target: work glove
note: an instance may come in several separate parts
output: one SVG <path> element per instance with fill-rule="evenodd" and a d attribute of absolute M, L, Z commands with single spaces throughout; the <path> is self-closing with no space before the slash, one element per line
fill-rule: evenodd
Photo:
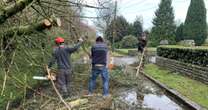
<path fill-rule="evenodd" d="M 83 38 L 82 39 L 81 37 L 77 40 L 82 43 L 84 41 Z"/>
<path fill-rule="evenodd" d="M 47 78 L 50 80 L 56 80 L 56 77 L 52 75 L 47 75 Z"/>

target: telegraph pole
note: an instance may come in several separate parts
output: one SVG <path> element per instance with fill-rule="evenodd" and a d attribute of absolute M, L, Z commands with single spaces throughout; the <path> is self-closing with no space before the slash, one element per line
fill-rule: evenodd
<path fill-rule="evenodd" d="M 113 25 L 113 32 L 112 45 L 112 50 L 114 53 L 115 48 L 114 47 L 114 41 L 117 35 L 116 25 L 117 13 L 117 0 L 115 0 L 115 5 L 114 14 L 114 18 L 113 22 L 114 20 Z"/>

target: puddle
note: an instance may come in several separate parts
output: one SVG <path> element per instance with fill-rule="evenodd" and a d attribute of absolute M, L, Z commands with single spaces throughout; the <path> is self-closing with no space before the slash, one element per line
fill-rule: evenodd
<path fill-rule="evenodd" d="M 160 96 L 158 95 L 148 94 L 144 96 L 143 104 L 143 108 L 148 108 L 156 110 L 183 110 L 183 109 L 169 98 L 168 97 L 164 95 Z"/>
<path fill-rule="evenodd" d="M 126 103 L 126 104 L 131 105 L 137 105 L 139 103 L 137 98 L 137 94 L 136 91 L 128 91 L 130 92 L 123 93 L 121 97 L 119 99 Z"/>
<path fill-rule="evenodd" d="M 162 95 L 158 94 L 157 95 L 153 94 L 137 94 L 140 93 L 135 91 L 137 90 L 131 89 L 133 90 L 125 91 L 124 92 L 120 94 L 119 100 L 120 100 L 126 104 L 130 106 L 128 107 L 135 107 L 141 105 L 143 109 L 160 110 L 183 110 L 183 108 L 181 107 L 173 101 L 170 98 L 163 94 Z"/>
<path fill-rule="evenodd" d="M 113 57 L 113 63 L 118 66 L 129 65 L 133 64 L 137 62 L 139 62 L 139 60 L 137 56 L 133 57 L 131 56 L 128 56 L 124 57 Z M 76 64 L 86 64 L 91 63 L 91 60 L 87 57 L 86 56 L 81 59 L 77 61 L 76 60 Z M 148 57 L 148 62 L 152 63 L 156 63 L 156 56 L 152 56 Z"/>
<path fill-rule="evenodd" d="M 134 64 L 132 63 L 138 62 L 138 58 L 136 57 L 114 57 L 114 64 L 118 66 L 127 65 Z"/>
<path fill-rule="evenodd" d="M 139 61 L 138 57 L 133 57 L 127 56 L 129 57 L 113 57 L 114 59 L 114 64 L 118 66 L 127 65 L 133 64 L 137 62 L 139 62 Z M 150 63 L 154 63 L 155 65 L 156 61 L 156 56 L 152 56 L 148 57 L 148 62 Z"/>

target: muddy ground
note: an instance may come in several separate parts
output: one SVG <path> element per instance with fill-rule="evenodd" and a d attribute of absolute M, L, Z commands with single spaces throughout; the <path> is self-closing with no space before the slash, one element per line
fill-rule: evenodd
<path fill-rule="evenodd" d="M 172 100 L 172 98 L 167 96 L 163 91 L 154 84 L 145 78 L 141 75 L 136 78 L 135 76 L 136 72 L 135 67 L 129 64 L 134 63 L 134 58 L 125 57 L 128 59 L 122 58 L 116 58 L 119 66 L 114 69 L 115 70 L 110 71 L 110 78 L 111 76 L 110 85 L 110 89 L 111 97 L 107 98 L 102 98 L 102 83 L 101 78 L 98 78 L 97 83 L 97 88 L 93 97 L 84 97 L 85 93 L 87 95 L 88 81 L 90 74 L 90 68 L 89 64 L 82 64 L 81 62 L 74 64 L 73 79 L 71 83 L 71 96 L 65 100 L 68 102 L 81 98 L 81 99 L 86 98 L 89 100 L 88 103 L 74 108 L 76 110 L 98 110 L 102 109 L 119 110 L 182 110 L 184 109 L 182 105 L 177 104 L 177 101 Z M 38 89 L 41 94 L 34 93 L 32 97 L 23 101 L 19 107 L 13 110 L 66 110 L 66 109 L 52 88 L 50 82 L 45 81 L 47 86 Z M 126 63 L 130 59 L 130 63 Z"/>

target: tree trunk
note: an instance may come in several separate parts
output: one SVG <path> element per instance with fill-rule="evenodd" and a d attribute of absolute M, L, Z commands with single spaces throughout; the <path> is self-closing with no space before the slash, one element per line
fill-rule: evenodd
<path fill-rule="evenodd" d="M 2 33 L 0 33 L 1 36 L 4 37 L 8 37 L 6 38 L 13 37 L 13 35 L 17 35 L 20 36 L 24 34 L 25 35 L 27 35 L 33 33 L 35 31 L 40 31 L 40 32 L 46 29 L 50 29 L 53 26 L 60 26 L 61 24 L 59 20 L 60 19 L 46 19 L 38 23 L 30 25 L 15 27 L 11 28 L 8 30 Z"/>
<path fill-rule="evenodd" d="M 12 5 L 10 6 L 5 7 L 0 10 L 0 24 L 3 24 L 7 19 L 8 18 L 23 10 L 24 8 L 34 1 L 35 0 L 20 0 L 18 1 Z"/>

